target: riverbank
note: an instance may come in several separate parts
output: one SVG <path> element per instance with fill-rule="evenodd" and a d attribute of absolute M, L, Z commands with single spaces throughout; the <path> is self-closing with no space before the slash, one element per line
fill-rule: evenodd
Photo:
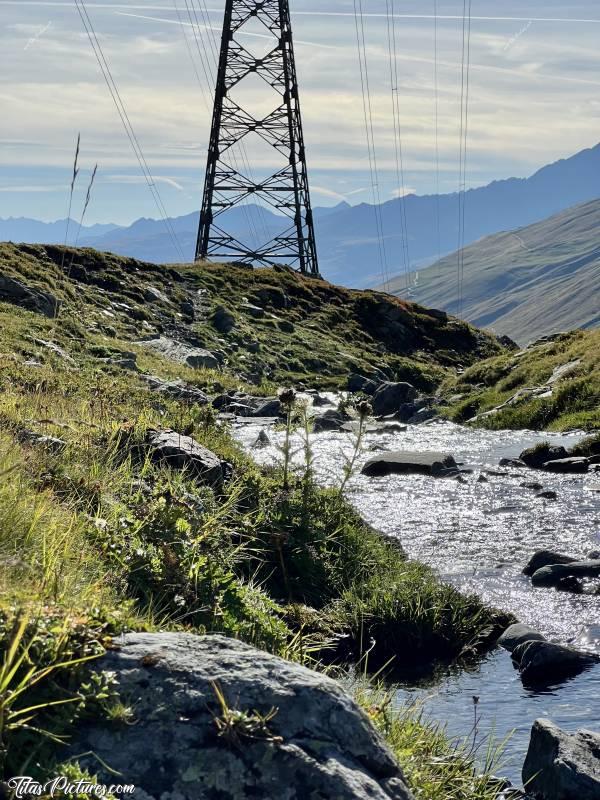
<path fill-rule="evenodd" d="M 476 593 L 486 604 L 500 607 L 560 644 L 600 651 L 596 630 L 600 598 L 591 594 L 576 594 L 536 588 L 521 571 L 537 549 L 568 551 L 581 558 L 598 547 L 597 531 L 600 520 L 600 496 L 593 490 L 597 482 L 595 474 L 560 474 L 518 466 L 519 453 L 548 439 L 555 445 L 578 450 L 582 434 L 537 433 L 532 431 L 492 431 L 441 421 L 367 433 L 355 476 L 348 486 L 348 498 L 363 516 L 387 537 L 399 536 L 409 557 L 426 563 L 463 592 Z M 593 700 L 600 690 L 600 672 L 598 666 L 570 681 L 537 691 L 524 687 L 506 652 L 500 650 L 463 670 L 443 670 L 432 680 L 423 681 L 417 686 L 405 682 L 397 698 L 401 705 L 409 698 L 422 703 L 428 716 L 442 724 L 448 722 L 451 736 L 467 737 L 473 728 L 473 695 L 479 698 L 478 742 L 491 735 L 500 741 L 513 732 L 505 747 L 500 772 L 518 783 L 534 718 L 548 715 L 566 730 L 598 729 L 600 722 Z M 424 475 L 393 475 L 374 478 L 360 474 L 360 466 L 373 455 L 397 449 L 412 453 L 426 450 L 452 454 L 464 471 L 458 479 L 437 479 Z M 347 431 L 331 431 L 314 436 L 313 443 L 317 480 L 327 486 L 341 479 L 345 459 L 352 454 L 353 438 Z M 275 457 L 280 434 L 271 432 L 271 446 L 253 452 L 266 465 Z M 258 429 L 243 423 L 237 430 L 238 439 L 250 448 Z M 535 496 L 544 492 L 553 493 L 556 499 Z"/>
<path fill-rule="evenodd" d="M 237 446 L 211 400 L 227 389 L 246 389 L 260 400 L 271 386 L 251 387 L 231 370 L 176 362 L 172 350 L 167 355 L 81 324 L 86 315 L 99 313 L 88 296 L 83 302 L 71 288 L 60 286 L 65 307 L 59 319 L 22 308 L 16 300 L 0 306 L 0 521 L 2 557 L 0 564 L 0 631 L 4 656 L 1 753 L 4 778 L 27 769 L 42 778 L 56 771 L 63 747 L 55 737 L 66 735 L 88 715 L 126 720 L 123 704 L 101 677 L 90 682 L 84 660 L 102 654 L 122 631 L 135 630 L 221 633 L 310 666 L 356 664 L 369 652 L 369 668 L 375 669 L 395 659 L 398 670 L 421 669 L 483 649 L 504 622 L 477 600 L 439 581 L 429 568 L 407 560 L 400 548 L 372 531 L 347 504 L 338 490 L 322 490 L 311 480 L 309 461 L 303 475 L 286 478 L 282 469 L 261 469 Z M 421 725 L 420 749 L 407 747 L 403 759 L 420 763 L 417 781 L 430 769 L 445 797 L 467 800 L 460 783 L 445 785 L 437 760 L 444 746 L 449 758 L 452 747 Z M 106 326 L 133 312 L 106 304 Z M 36 281 L 22 303 L 42 302 Z M 475 765 L 464 757 L 460 770 L 473 781 Z"/>
<path fill-rule="evenodd" d="M 493 430 L 518 429 L 560 431 L 577 430 L 594 431 L 600 429 L 600 330 L 579 330 L 546 337 L 519 350 L 489 359 L 465 370 L 463 374 L 448 380 L 441 386 L 441 391 L 449 402 L 449 407 L 443 412 L 448 418 L 460 423 L 469 422 Z"/>

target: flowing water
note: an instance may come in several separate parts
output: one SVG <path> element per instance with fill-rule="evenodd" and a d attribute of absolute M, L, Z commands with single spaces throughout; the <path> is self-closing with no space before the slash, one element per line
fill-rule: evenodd
<path fill-rule="evenodd" d="M 509 612 L 557 642 L 577 644 L 600 652 L 600 597 L 533 588 L 529 579 L 522 575 L 522 568 L 535 550 L 550 549 L 581 557 L 600 548 L 600 494 L 592 490 L 600 475 L 558 475 L 526 469 L 498 467 L 501 457 L 516 458 L 523 449 L 546 440 L 569 447 L 582 437 L 522 431 L 484 431 L 438 421 L 430 425 L 410 426 L 403 432 L 366 435 L 362 462 L 377 452 L 396 449 L 450 452 L 468 473 L 464 483 L 421 476 L 392 476 L 371 479 L 356 473 L 348 485 L 348 497 L 365 519 L 381 532 L 398 537 L 409 556 L 435 567 L 441 576 L 464 591 L 477 593 L 484 601 Z M 463 737 L 472 734 L 474 723 L 474 696 L 479 698 L 477 733 L 481 741 L 491 732 L 498 740 L 515 731 L 506 747 L 503 773 L 518 783 L 532 723 L 536 717 L 548 717 L 568 731 L 586 727 L 600 732 L 600 666 L 542 693 L 524 689 L 507 652 L 497 649 L 472 670 L 449 671 L 430 686 L 409 686 L 399 692 L 399 699 L 411 698 L 422 702 L 427 716 L 447 723 L 449 734 Z M 353 450 L 351 434 L 325 433 L 312 436 L 317 478 L 322 485 L 339 485 L 346 456 Z M 282 459 L 276 445 L 281 443 L 281 433 L 268 432 L 273 445 L 251 451 L 259 463 L 271 463 Z M 256 424 L 239 426 L 236 436 L 249 449 L 260 431 Z M 557 493 L 558 500 L 537 499 L 535 491 L 520 484 L 534 481 Z"/>

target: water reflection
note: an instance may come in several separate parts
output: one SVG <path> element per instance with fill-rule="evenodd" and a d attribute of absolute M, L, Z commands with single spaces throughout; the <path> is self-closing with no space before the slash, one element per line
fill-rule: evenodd
<path fill-rule="evenodd" d="M 447 422 L 423 426 L 409 426 L 406 432 L 366 436 L 364 461 L 377 450 L 448 451 L 471 472 L 463 483 L 420 476 L 394 476 L 370 479 L 356 474 L 349 485 L 349 498 L 368 522 L 387 535 L 397 536 L 410 557 L 434 566 L 442 576 L 466 592 L 475 592 L 486 602 L 510 612 L 554 640 L 565 643 L 576 641 L 578 645 L 600 652 L 600 597 L 533 588 L 521 570 L 535 550 L 550 549 L 581 557 L 600 548 L 600 495 L 586 490 L 598 478 L 593 475 L 562 475 L 498 466 L 501 458 L 516 458 L 523 449 L 549 439 L 570 448 L 582 437 L 515 431 L 496 432 L 466 429 Z M 518 782 L 532 723 L 536 717 L 548 717 L 568 731 L 584 727 L 600 730 L 600 667 L 545 692 L 533 692 L 524 688 L 507 653 L 499 650 L 473 669 L 444 674 L 435 686 L 404 688 L 399 696 L 423 699 L 426 711 L 436 719 L 447 721 L 450 735 L 467 736 L 473 728 L 473 696 L 480 696 L 481 735 L 494 731 L 499 739 L 516 730 L 505 751 L 510 761 L 503 772 Z M 329 433 L 313 436 L 316 476 L 323 485 L 340 485 L 345 455 L 350 455 L 353 443 L 348 434 Z M 248 447 L 257 439 L 257 426 L 241 426 L 236 435 Z M 253 452 L 261 463 L 271 463 L 279 458 L 275 445 Z M 536 490 L 523 485 L 534 482 L 557 493 L 557 500 L 536 499 Z M 269 433 L 276 445 L 280 434 Z"/>

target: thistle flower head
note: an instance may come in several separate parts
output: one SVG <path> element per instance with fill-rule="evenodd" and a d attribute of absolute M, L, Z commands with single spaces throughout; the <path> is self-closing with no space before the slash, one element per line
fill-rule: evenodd
<path fill-rule="evenodd" d="M 286 408 L 291 408 L 294 404 L 296 400 L 296 391 L 292 388 L 283 388 L 279 390 L 278 395 L 279 400 L 282 406 Z"/>

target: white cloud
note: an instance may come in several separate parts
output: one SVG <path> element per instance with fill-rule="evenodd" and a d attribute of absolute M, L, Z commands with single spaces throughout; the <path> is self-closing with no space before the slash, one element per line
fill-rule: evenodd
<path fill-rule="evenodd" d="M 590 23 L 567 24 L 571 10 L 566 1 L 553 3 L 553 22 L 535 21 L 506 50 L 506 45 L 529 22 L 512 0 L 501 6 L 506 16 L 497 15 L 498 2 L 480 0 L 473 22 L 470 95 L 468 180 L 482 182 L 510 175 L 527 175 L 546 163 L 597 143 L 600 118 L 598 25 Z M 5 197 L 17 187 L 43 186 L 35 171 L 52 173 L 51 186 L 70 168 L 74 138 L 81 130 L 84 159 L 100 165 L 107 201 L 101 215 L 130 213 L 130 198 L 139 203 L 144 181 L 72 2 L 1 2 L 4 28 L 0 29 L 0 42 L 7 67 L 0 77 L 3 145 L 0 152 L 3 175 L 10 168 L 15 187 L 1 189 Z M 183 31 L 196 51 L 189 25 L 180 26 L 170 2 L 88 3 L 88 7 L 151 171 L 169 188 L 169 203 L 182 213 L 197 205 L 199 189 L 188 204 L 185 186 L 201 187 L 211 116 L 208 101 L 214 82 L 214 48 L 222 18 L 222 7 L 210 9 L 211 31 L 197 30 L 203 54 L 211 60 L 206 76 L 196 55 L 200 87 L 187 52 Z M 327 12 L 292 9 L 297 44 L 305 41 L 311 48 L 298 48 L 298 67 L 312 191 L 330 203 L 362 193 L 370 182 L 353 19 L 342 0 L 328 0 Z M 398 63 L 406 190 L 427 193 L 435 188 L 435 153 L 432 18 L 413 0 L 406 0 L 398 17 Z M 456 188 L 460 107 L 460 16 L 445 15 L 440 18 L 438 47 L 440 182 L 444 190 Z M 374 128 L 382 191 L 389 197 L 398 192 L 385 17 L 372 11 L 365 15 Z M 541 0 L 532 0 L 527 9 L 533 20 L 550 19 Z M 256 150 L 253 160 L 258 171 L 276 163 L 270 153 Z M 593 18 L 597 10 L 591 0 L 578 2 L 577 19 Z M 124 176 L 111 204 L 109 176 Z M 23 53 L 23 46 L 50 21 L 52 25 Z M 242 102 L 250 104 L 260 95 L 245 91 Z"/>

